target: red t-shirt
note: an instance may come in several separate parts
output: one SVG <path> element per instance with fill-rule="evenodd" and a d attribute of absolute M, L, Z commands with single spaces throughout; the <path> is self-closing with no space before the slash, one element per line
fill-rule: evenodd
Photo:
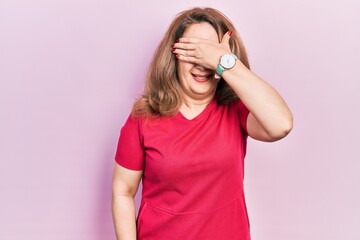
<path fill-rule="evenodd" d="M 163 117 L 156 119 L 145 119 L 129 117 L 121 131 L 115 158 L 116 162 L 127 169 L 136 170 L 144 170 L 143 179 L 142 199 L 137 224 L 138 240 L 188 240 L 237 239 L 250 240 L 249 224 L 244 197 L 243 181 L 244 175 L 244 159 L 246 151 L 246 142 L 248 135 L 246 129 L 246 122 L 249 111 L 240 100 L 226 105 L 218 105 L 214 99 L 198 116 L 191 120 L 186 119 L 179 111 L 174 117 Z"/>

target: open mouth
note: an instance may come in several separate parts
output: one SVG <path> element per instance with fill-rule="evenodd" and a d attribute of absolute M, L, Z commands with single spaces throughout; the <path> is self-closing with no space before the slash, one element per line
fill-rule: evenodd
<path fill-rule="evenodd" d="M 214 74 L 192 74 L 193 77 L 195 81 L 200 82 L 205 82 L 209 80 L 210 80 L 213 75 Z"/>

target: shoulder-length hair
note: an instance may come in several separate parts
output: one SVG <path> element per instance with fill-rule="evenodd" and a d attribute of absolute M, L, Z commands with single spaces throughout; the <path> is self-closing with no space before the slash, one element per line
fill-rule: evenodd
<path fill-rule="evenodd" d="M 241 61 L 246 67 L 250 68 L 245 48 L 234 26 L 226 16 L 217 10 L 210 8 L 197 8 L 199 7 L 184 11 L 178 14 L 171 24 L 157 48 L 155 52 L 147 73 L 144 89 L 143 93 L 140 98 L 136 100 L 133 106 L 132 113 L 134 117 L 139 116 L 148 117 L 171 116 L 177 113 L 182 103 L 182 91 L 177 74 L 177 62 L 178 60 L 171 50 L 176 40 L 182 37 L 186 29 L 192 24 L 197 23 L 206 22 L 213 26 L 217 33 L 220 42 L 223 36 L 226 32 L 231 30 L 233 32 L 230 39 L 230 48 L 232 53 L 236 54 Z M 220 79 L 216 91 L 218 104 L 227 104 L 240 99 L 232 89 L 223 79 Z"/>

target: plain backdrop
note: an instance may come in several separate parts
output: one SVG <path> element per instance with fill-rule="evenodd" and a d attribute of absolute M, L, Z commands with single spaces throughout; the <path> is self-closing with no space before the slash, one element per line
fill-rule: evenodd
<path fill-rule="evenodd" d="M 149 1 L 97 0 L 0 0 L 0 239 L 9 240 L 94 240 L 115 239 L 111 215 L 111 179 L 115 151 L 120 129 L 128 116 L 134 99 L 141 93 L 146 70 L 155 48 L 175 15 L 180 11 L 196 6 L 212 6 L 224 12 L 233 22 L 243 38 L 249 54 L 252 69 L 280 92 L 292 109 L 295 119 L 294 129 L 287 138 L 275 143 L 262 143 L 249 139 L 245 181 L 246 195 L 251 223 L 252 239 L 260 240 L 360 240 L 360 173 L 359 135 L 360 69 L 359 64 L 360 46 L 360 3 L 356 0 L 302 0 L 256 0 L 252 1 L 232 0 L 213 1 L 189 0 L 180 1 L 158 0 Z"/>

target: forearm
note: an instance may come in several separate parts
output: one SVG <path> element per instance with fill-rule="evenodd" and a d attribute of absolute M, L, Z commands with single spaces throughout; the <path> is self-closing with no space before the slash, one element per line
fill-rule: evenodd
<path fill-rule="evenodd" d="M 112 203 L 112 211 L 115 229 L 116 235 L 118 240 L 136 240 L 136 215 L 134 199 L 131 195 L 127 196 L 113 196 Z"/>
<path fill-rule="evenodd" d="M 267 133 L 275 139 L 285 136 L 292 128 L 292 114 L 284 100 L 276 90 L 263 80 L 247 68 L 239 61 L 233 68 L 224 72 L 223 77 L 236 93 Z"/>

